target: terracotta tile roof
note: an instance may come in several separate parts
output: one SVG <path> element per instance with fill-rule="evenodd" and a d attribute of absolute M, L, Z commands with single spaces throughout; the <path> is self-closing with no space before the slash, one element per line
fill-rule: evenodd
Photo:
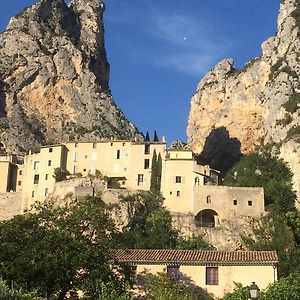
<path fill-rule="evenodd" d="M 193 265 L 267 265 L 273 265 L 278 263 L 278 259 L 276 251 L 224 251 L 202 250 L 184 250 L 162 249 L 119 249 L 114 253 L 115 260 L 120 263 L 141 264 L 170 264 Z"/>

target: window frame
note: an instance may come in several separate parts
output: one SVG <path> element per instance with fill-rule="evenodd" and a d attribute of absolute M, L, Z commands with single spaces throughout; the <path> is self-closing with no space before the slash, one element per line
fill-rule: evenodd
<path fill-rule="evenodd" d="M 219 285 L 219 267 L 217 266 L 207 266 L 205 270 L 205 284 L 208 285 Z"/>

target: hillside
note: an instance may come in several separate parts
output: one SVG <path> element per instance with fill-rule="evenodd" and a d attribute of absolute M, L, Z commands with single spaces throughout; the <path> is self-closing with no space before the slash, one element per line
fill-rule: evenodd
<path fill-rule="evenodd" d="M 120 109 L 116 105 L 109 89 L 109 68 L 104 45 L 104 33 L 103 22 L 104 2 L 97 0 L 74 0 L 67 6 L 63 0 L 41 0 L 11 19 L 6 29 L 0 36 L 0 140 L 6 150 L 14 152 L 22 152 L 35 145 L 72 140 L 91 140 L 103 137 L 128 138 L 136 137 L 141 138 L 139 131 L 132 123 L 128 121 Z"/>
<path fill-rule="evenodd" d="M 268 147 L 279 154 L 290 166 L 294 174 L 294 186 L 300 199 L 300 82 L 300 4 L 298 0 L 282 1 L 278 18 L 278 30 L 276 36 L 267 39 L 262 45 L 262 55 L 250 61 L 241 70 L 235 68 L 233 59 L 225 59 L 216 65 L 200 82 L 191 100 L 191 106 L 189 115 L 187 132 L 189 143 L 194 152 L 201 154 L 201 160 L 216 167 L 220 166 L 220 162 L 224 162 L 224 158 L 234 161 L 241 153 L 248 153 L 262 146 Z M 229 166 L 223 164 L 224 169 Z"/>

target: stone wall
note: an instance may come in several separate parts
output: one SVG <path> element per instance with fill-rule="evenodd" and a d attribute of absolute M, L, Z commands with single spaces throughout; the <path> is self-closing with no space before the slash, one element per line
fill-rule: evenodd
<path fill-rule="evenodd" d="M 21 213 L 21 193 L 12 192 L 10 193 L 0 193 L 0 221 L 9 219 Z"/>

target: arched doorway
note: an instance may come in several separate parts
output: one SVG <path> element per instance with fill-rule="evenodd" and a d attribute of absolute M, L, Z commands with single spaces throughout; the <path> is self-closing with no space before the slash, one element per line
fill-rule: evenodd
<path fill-rule="evenodd" d="M 195 216 L 195 221 L 197 226 L 202 227 L 216 227 L 216 220 L 218 215 L 217 212 L 211 209 L 205 209 L 201 211 Z"/>

